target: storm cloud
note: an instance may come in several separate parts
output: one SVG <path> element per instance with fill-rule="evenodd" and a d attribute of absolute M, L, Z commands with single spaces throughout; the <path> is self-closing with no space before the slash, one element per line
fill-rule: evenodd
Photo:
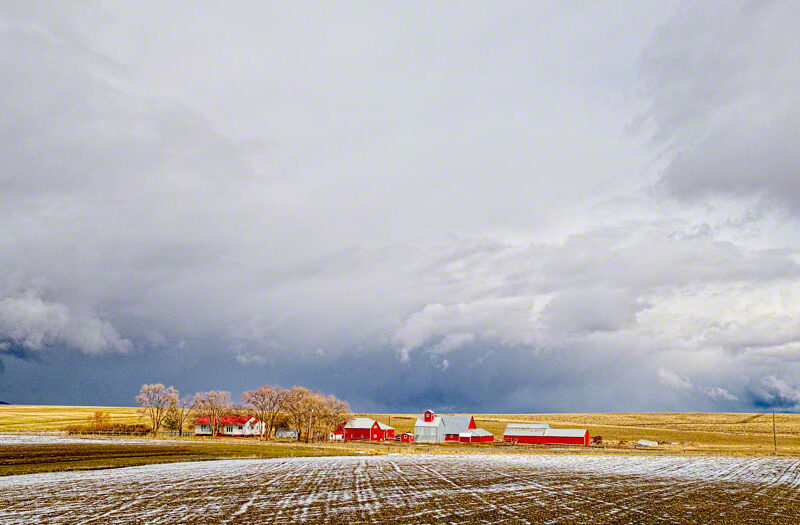
<path fill-rule="evenodd" d="M 333 6 L 245 4 L 230 7 L 148 3 L 99 7 L 79 2 L 10 4 L 0 7 L 0 208 L 0 399 L 19 402 L 130 403 L 139 383 L 161 381 L 189 391 L 222 387 L 237 393 L 261 383 L 300 384 L 340 394 L 361 410 L 579 411 L 584 410 L 744 410 L 771 405 L 788 410 L 796 405 L 792 378 L 800 369 L 800 202 L 798 9 L 794 2 L 638 5 L 635 1 L 609 4 L 449 3 L 392 8 L 368 3 Z"/>

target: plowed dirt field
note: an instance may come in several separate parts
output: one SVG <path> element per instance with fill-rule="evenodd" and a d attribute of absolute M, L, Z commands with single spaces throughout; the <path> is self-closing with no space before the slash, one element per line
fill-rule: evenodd
<path fill-rule="evenodd" d="M 493 455 L 396 455 L 365 457 L 294 458 L 259 460 L 231 460 L 158 465 L 99 471 L 38 474 L 0 478 L 0 523 L 101 523 L 105 522 L 194 523 L 288 523 L 293 522 L 336 523 L 800 523 L 800 460 L 791 458 L 627 457 L 551 455 Z"/>

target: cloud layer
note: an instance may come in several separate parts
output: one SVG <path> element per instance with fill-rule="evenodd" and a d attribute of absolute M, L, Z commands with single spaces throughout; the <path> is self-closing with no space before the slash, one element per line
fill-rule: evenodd
<path fill-rule="evenodd" d="M 124 401 L 136 384 L 92 388 L 93 374 L 108 373 L 131 381 L 164 381 L 188 388 L 248 389 L 256 382 L 302 383 L 346 395 L 360 407 L 418 410 L 424 406 L 490 410 L 750 409 L 771 404 L 792 407 L 791 376 L 800 370 L 800 187 L 798 180 L 799 11 L 794 2 L 647 6 L 631 3 L 575 8 L 510 3 L 496 6 L 441 5 L 395 11 L 370 4 L 344 9 L 251 5 L 248 9 L 62 5 L 0 7 L 0 113 L 0 356 L 7 370 L 0 378 L 0 397 L 21 400 Z M 46 390 L 25 386 L 55 376 L 55 363 L 68 380 Z"/>

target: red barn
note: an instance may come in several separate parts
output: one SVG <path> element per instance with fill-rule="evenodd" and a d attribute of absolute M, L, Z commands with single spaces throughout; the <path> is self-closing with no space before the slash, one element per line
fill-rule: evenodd
<path fill-rule="evenodd" d="M 588 446 L 590 441 L 589 431 L 585 429 L 551 429 L 548 424 L 524 424 L 512 423 L 507 425 L 504 435 L 504 442 L 561 445 L 569 445 Z"/>
<path fill-rule="evenodd" d="M 413 443 L 414 441 L 414 435 L 410 433 L 405 433 L 400 436 L 400 441 L 406 443 Z"/>
<path fill-rule="evenodd" d="M 359 417 L 349 420 L 342 428 L 345 441 L 380 441 L 395 438 L 395 429 L 376 420 L 368 418 Z"/>

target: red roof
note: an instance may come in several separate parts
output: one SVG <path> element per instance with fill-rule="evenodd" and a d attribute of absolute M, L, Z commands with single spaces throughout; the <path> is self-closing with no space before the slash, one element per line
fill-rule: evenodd
<path fill-rule="evenodd" d="M 254 420 L 254 424 L 258 422 L 258 420 L 249 416 L 226 416 L 220 419 L 220 423 L 224 425 L 243 425 L 252 419 Z M 207 416 L 203 416 L 194 420 L 194 424 L 210 424 L 210 418 Z"/>

